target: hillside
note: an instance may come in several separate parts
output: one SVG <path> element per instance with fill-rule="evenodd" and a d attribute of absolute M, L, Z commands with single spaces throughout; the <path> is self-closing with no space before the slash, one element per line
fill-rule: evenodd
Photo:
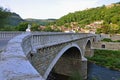
<path fill-rule="evenodd" d="M 78 22 L 80 24 L 90 24 L 90 23 L 95 21 L 98 20 L 104 20 L 105 22 L 112 23 L 110 22 L 115 23 L 117 23 L 120 18 L 119 16 L 120 16 L 119 12 L 120 14 L 120 3 L 119 5 L 117 4 L 112 4 L 107 6 L 103 5 L 102 7 L 92 8 L 81 11 L 77 11 L 73 13 L 70 13 L 64 16 L 57 20 L 57 25 L 62 25 L 66 23 L 74 22 Z M 116 21 L 113 20 L 116 19 Z M 110 7 L 111 6 L 113 7 Z"/>
<path fill-rule="evenodd" d="M 34 23 L 45 26 L 46 25 L 50 22 L 53 22 L 57 19 L 34 19 L 30 18 L 26 19 L 22 19 L 19 15 L 20 14 L 12 13 L 11 14 L 7 19 L 7 21 L 6 25 L 9 26 L 18 26 L 19 24 L 19 23 L 23 22 Z"/>
<path fill-rule="evenodd" d="M 95 22 L 97 21 L 101 22 L 99 21 L 103 21 L 103 24 L 101 24 L 101 28 L 100 28 L 97 30 L 99 34 L 100 33 L 112 33 L 112 32 L 116 33 L 120 33 L 120 2 L 113 4 L 105 6 L 106 5 L 104 5 L 100 7 L 87 9 L 82 11 L 77 11 L 73 13 L 68 13 L 70 14 L 64 15 L 64 16 L 57 20 L 55 25 L 60 26 L 58 27 L 63 26 L 68 28 L 73 27 L 75 27 L 73 26 L 75 25 L 70 23 L 75 23 L 76 26 L 80 28 L 84 28 L 85 26 Z"/>
<path fill-rule="evenodd" d="M 25 21 L 19 16 L 19 15 L 15 13 L 11 13 L 11 14 L 7 19 L 7 24 L 5 25 L 10 26 L 16 26 L 20 23 Z"/>
<path fill-rule="evenodd" d="M 53 22 L 57 19 L 35 19 L 30 18 L 26 19 L 23 19 L 27 22 L 32 23 L 36 23 L 40 25 L 44 26 L 50 23 L 51 22 Z"/>

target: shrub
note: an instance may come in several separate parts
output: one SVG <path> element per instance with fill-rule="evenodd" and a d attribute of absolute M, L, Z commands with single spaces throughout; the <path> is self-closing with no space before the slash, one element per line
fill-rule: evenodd
<path fill-rule="evenodd" d="M 102 40 L 101 41 L 107 42 L 111 42 L 113 41 L 109 38 L 105 38 Z"/>

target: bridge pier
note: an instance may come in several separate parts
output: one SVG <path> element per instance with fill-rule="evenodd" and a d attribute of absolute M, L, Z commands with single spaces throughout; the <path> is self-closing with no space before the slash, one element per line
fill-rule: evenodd
<path fill-rule="evenodd" d="M 94 49 L 89 49 L 91 50 L 86 50 L 85 53 L 85 57 L 92 57 L 94 54 Z"/>
<path fill-rule="evenodd" d="M 87 59 L 84 57 L 82 57 L 82 61 L 80 62 L 82 62 L 81 69 L 81 74 L 83 75 L 81 75 L 83 79 L 87 79 Z"/>

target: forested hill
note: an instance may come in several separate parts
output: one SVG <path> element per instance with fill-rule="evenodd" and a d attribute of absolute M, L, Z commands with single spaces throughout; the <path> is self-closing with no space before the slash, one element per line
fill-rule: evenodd
<path fill-rule="evenodd" d="M 0 28 L 7 27 L 16 26 L 20 23 L 24 21 L 18 14 L 11 12 L 7 9 L 5 9 L 2 7 L 0 7 Z"/>
<path fill-rule="evenodd" d="M 15 13 L 11 13 L 11 15 L 5 20 L 7 21 L 6 25 L 9 26 L 16 26 L 20 23 L 25 21 L 19 16 L 19 15 Z"/>
<path fill-rule="evenodd" d="M 30 18 L 26 19 L 22 19 L 19 15 L 20 14 L 12 13 L 11 14 L 6 20 L 7 20 L 7 23 L 5 23 L 9 26 L 17 26 L 22 22 L 31 23 L 35 23 L 39 25 L 44 25 L 44 26 L 48 24 L 49 22 L 53 22 L 57 19 L 34 19 Z"/>
<path fill-rule="evenodd" d="M 56 21 L 56 24 L 59 26 L 64 25 L 66 23 L 77 22 L 80 27 L 84 27 L 86 25 L 91 23 L 95 21 L 99 21 L 102 20 L 105 22 L 103 23 L 109 24 L 111 23 L 116 24 L 120 26 L 120 2 L 106 6 L 104 5 L 100 7 L 87 9 L 82 11 L 77 11 L 73 13 L 70 13 L 62 17 Z"/>
<path fill-rule="evenodd" d="M 30 18 L 26 19 L 23 19 L 27 22 L 32 23 L 36 23 L 40 25 L 44 26 L 50 23 L 51 22 L 53 22 L 57 19 L 37 19 Z"/>
<path fill-rule="evenodd" d="M 14 31 L 18 30 L 21 31 L 25 31 L 29 23 L 30 24 L 32 25 L 32 28 L 31 28 L 33 31 L 38 30 L 40 31 L 39 27 L 42 25 L 43 26 L 44 26 L 50 23 L 51 22 L 53 22 L 57 19 L 29 19 L 31 18 L 27 19 L 22 19 L 19 14 L 12 12 L 10 12 L 10 10 L 6 8 L 4 8 L 0 6 L 0 31 L 12 31 L 10 30 Z M 45 29 L 48 31 L 49 29 L 50 28 Z"/>
<path fill-rule="evenodd" d="M 2 28 L 4 26 L 17 26 L 22 22 L 35 23 L 41 25 L 46 25 L 50 22 L 53 22 L 57 19 L 34 19 L 30 18 L 26 19 L 22 19 L 20 15 L 16 13 L 12 12 L 10 12 L 10 10 L 6 8 L 4 8 L 0 6 L 0 28 Z"/>

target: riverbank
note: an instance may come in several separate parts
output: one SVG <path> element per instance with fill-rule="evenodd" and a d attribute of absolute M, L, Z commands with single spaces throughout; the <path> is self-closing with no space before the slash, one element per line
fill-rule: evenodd
<path fill-rule="evenodd" d="M 98 65 L 106 67 L 110 69 L 112 69 L 120 71 L 120 51 L 106 50 L 97 50 L 99 49 L 95 50 L 94 55 L 93 57 L 87 59 L 89 60 L 89 61 Z"/>

